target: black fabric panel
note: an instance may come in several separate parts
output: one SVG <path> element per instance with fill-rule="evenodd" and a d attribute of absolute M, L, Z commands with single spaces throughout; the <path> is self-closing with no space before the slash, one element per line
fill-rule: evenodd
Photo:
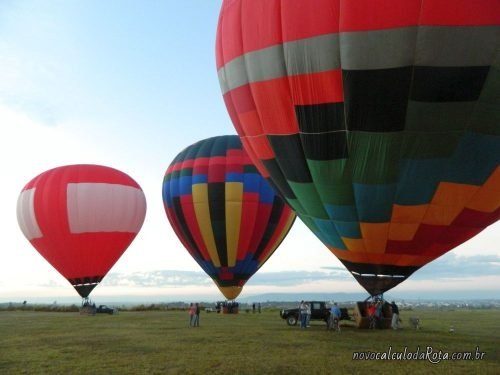
<path fill-rule="evenodd" d="M 301 139 L 304 152 L 306 158 L 312 160 L 328 160 L 348 158 L 347 135 L 345 131 L 340 132 L 313 134 L 300 134 Z"/>
<path fill-rule="evenodd" d="M 372 296 L 376 296 L 380 295 L 393 288 L 402 282 L 406 280 L 406 278 L 379 277 L 370 277 L 353 274 L 353 275 L 360 285 Z"/>
<path fill-rule="evenodd" d="M 327 103 L 311 105 L 299 105 L 295 106 L 296 117 L 299 125 L 300 132 L 305 133 L 323 133 L 338 130 L 345 130 L 344 109 L 344 103 L 340 102 L 341 103 Z"/>
<path fill-rule="evenodd" d="M 381 294 L 391 289 L 400 283 L 404 281 L 413 273 L 421 267 L 417 266 L 405 266 L 385 265 L 377 264 L 357 263 L 341 260 L 344 265 L 350 272 L 354 272 L 353 275 L 361 286 L 362 286 L 373 296 Z M 385 275 L 382 277 L 374 275 Z M 401 276 L 399 277 L 392 277 L 394 276 Z"/>
<path fill-rule="evenodd" d="M 370 70 L 343 70 L 344 98 L 347 129 L 352 130 L 378 132 L 387 132 L 400 131 L 404 129 L 407 105 L 410 89 L 410 84 L 412 76 L 412 67 L 390 69 Z"/>
<path fill-rule="evenodd" d="M 104 276 L 93 276 L 91 277 L 84 277 L 80 278 L 68 279 L 68 280 L 79 294 L 83 298 L 87 298 L 91 292 L 102 280 Z"/>
<path fill-rule="evenodd" d="M 203 259 L 195 241 L 191 234 L 191 231 L 187 224 L 183 213 L 180 196 L 172 198 L 173 205 L 173 209 L 175 213 L 175 216 L 179 223 L 179 226 L 183 233 L 183 238 L 188 244 L 197 262 Z"/>
<path fill-rule="evenodd" d="M 446 102 L 473 101 L 478 100 L 489 71 L 489 66 L 484 67 L 414 67 L 414 83 L 412 88 L 411 99 L 416 101 L 431 102 Z"/>
<path fill-rule="evenodd" d="M 208 183 L 208 189 L 209 205 L 212 228 L 219 258 L 222 266 L 228 266 L 226 241 L 225 208 L 225 185 L 224 181 L 219 183 Z"/>
<path fill-rule="evenodd" d="M 285 204 L 279 197 L 275 196 L 271 212 L 269 218 L 268 223 L 254 255 L 254 259 L 258 259 L 262 253 L 265 249 L 274 233 L 281 217 Z"/>
<path fill-rule="evenodd" d="M 312 181 L 302 148 L 302 143 L 299 134 L 293 134 L 291 135 L 269 135 L 267 137 L 276 156 L 276 159 L 283 174 L 286 180 L 304 183 L 311 183 Z"/>
<path fill-rule="evenodd" d="M 273 188 L 277 192 L 286 199 L 296 199 L 295 195 L 288 184 L 285 177 L 282 173 L 276 159 L 270 159 L 266 160 L 261 160 L 262 163 L 271 176 L 273 177 L 271 181 L 270 177 L 265 179 Z"/>

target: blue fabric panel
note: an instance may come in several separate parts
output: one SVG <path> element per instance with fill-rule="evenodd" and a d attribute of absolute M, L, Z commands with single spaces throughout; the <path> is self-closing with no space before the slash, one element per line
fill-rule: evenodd
<path fill-rule="evenodd" d="M 225 181 L 228 182 L 244 182 L 244 173 L 230 172 L 225 174 Z"/>
<path fill-rule="evenodd" d="M 448 168 L 444 172 L 443 181 L 475 185 L 481 186 L 494 170 L 500 163 L 500 137 L 496 136 L 474 133 L 467 133 L 459 144 Z"/>
<path fill-rule="evenodd" d="M 352 238 L 358 239 L 361 238 L 361 234 L 359 222 L 355 221 L 334 221 L 335 226 L 339 235 L 339 236 L 343 237 Z"/>
<path fill-rule="evenodd" d="M 397 186 L 397 184 L 353 184 L 354 193 L 359 220 L 361 222 L 377 223 L 384 222 L 389 222 L 391 217 L 393 204 Z"/>
<path fill-rule="evenodd" d="M 449 165 L 449 161 L 445 159 L 430 159 L 426 160 L 403 160 L 401 163 L 401 173 L 396 192 L 394 203 L 401 205 L 414 205 L 427 204 L 431 201 L 444 172 Z"/>
<path fill-rule="evenodd" d="M 197 174 L 192 176 L 192 180 L 191 184 L 206 183 L 208 183 L 208 175 L 204 174 Z M 189 178 L 189 176 L 184 176 L 181 178 Z"/>
<path fill-rule="evenodd" d="M 347 249 L 338 232 L 335 223 L 329 220 L 313 219 L 314 222 L 319 231 L 315 233 L 318 238 L 326 245 L 340 249 L 345 250 Z"/>
<path fill-rule="evenodd" d="M 326 204 L 324 207 L 327 212 L 329 216 L 332 220 L 349 221 L 359 221 L 358 218 L 357 211 L 355 206 L 346 206 Z"/>

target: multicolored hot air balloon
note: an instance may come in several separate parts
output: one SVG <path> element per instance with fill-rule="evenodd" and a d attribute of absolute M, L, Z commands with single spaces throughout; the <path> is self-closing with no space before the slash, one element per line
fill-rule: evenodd
<path fill-rule="evenodd" d="M 500 218 L 500 2 L 496 0 L 432 0 L 297 0 L 284 2 L 277 0 L 225 0 L 222 5 L 217 32 L 216 53 L 218 74 L 227 110 L 246 150 L 263 175 L 269 178 L 302 220 L 342 262 L 364 288 L 372 295 L 381 294 L 403 281 L 418 269 L 482 231 Z"/>
<path fill-rule="evenodd" d="M 68 165 L 49 170 L 32 179 L 21 191 L 17 205 L 17 218 L 22 232 L 34 247 L 61 275 L 65 277 L 83 298 L 87 298 L 91 291 L 97 286 L 134 239 L 141 228 L 145 218 L 146 208 L 145 196 L 139 185 L 125 173 L 112 168 L 96 165 Z"/>
<path fill-rule="evenodd" d="M 232 301 L 239 295 L 245 283 L 266 261 L 281 243 L 294 222 L 295 214 L 273 190 L 257 170 L 244 150 L 238 137 L 238 135 L 214 137 L 200 141 L 186 148 L 176 157 L 168 168 L 164 177 L 162 195 L 167 216 L 175 232 L 185 247 L 200 266 L 214 281 L 224 296 Z"/>

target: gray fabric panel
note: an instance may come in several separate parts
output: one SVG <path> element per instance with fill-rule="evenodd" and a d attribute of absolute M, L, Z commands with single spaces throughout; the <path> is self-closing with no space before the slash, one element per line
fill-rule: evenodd
<path fill-rule="evenodd" d="M 340 38 L 341 52 L 340 50 L 342 68 L 346 70 L 369 70 L 405 67 L 414 65 L 414 53 L 417 35 L 417 30 L 414 26 L 409 28 L 405 28 L 386 30 L 380 30 L 365 32 L 347 32 L 341 34 Z"/>
<path fill-rule="evenodd" d="M 339 34 L 328 34 L 317 37 L 290 42 L 283 45 L 286 66 L 287 66 L 288 75 L 296 75 L 334 70 L 340 68 L 339 39 Z"/>
<path fill-rule="evenodd" d="M 293 75 L 316 73 L 341 68 L 347 70 L 370 70 L 412 66 L 450 67 L 489 66 L 494 58 L 500 39 L 500 28 L 496 26 L 473 27 L 421 26 L 384 30 L 380 30 L 323 35 L 291 42 L 248 53 L 232 60 L 218 71 L 219 80 L 223 94 L 243 85 Z"/>
<path fill-rule="evenodd" d="M 425 27 L 421 27 L 418 32 L 416 61 L 414 65 L 421 66 L 456 67 L 479 66 L 487 66 L 491 65 L 497 50 L 500 46 L 500 27 L 495 26 L 473 27 L 446 27 L 440 26 L 434 27 L 429 26 Z"/>

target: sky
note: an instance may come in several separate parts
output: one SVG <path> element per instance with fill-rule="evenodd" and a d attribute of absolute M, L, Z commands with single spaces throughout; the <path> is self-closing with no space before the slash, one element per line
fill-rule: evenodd
<path fill-rule="evenodd" d="M 222 299 L 220 292 L 183 247 L 171 228 L 164 211 L 161 193 L 163 176 L 168 165 L 182 149 L 200 140 L 219 135 L 236 134 L 223 103 L 215 66 L 215 35 L 221 1 L 183 0 L 144 1 L 4 0 L 0 3 L 0 162 L 2 176 L 0 187 L 0 223 L 2 230 L 0 249 L 0 302 L 24 300 L 68 298 L 78 302 L 80 298 L 68 282 L 36 252 L 20 231 L 16 217 L 17 197 L 25 184 L 43 171 L 62 165 L 84 163 L 107 165 L 127 173 L 140 184 L 146 196 L 148 209 L 144 225 L 135 240 L 91 295 L 96 300 L 122 296 L 140 296 L 155 301 L 170 299 Z M 286 238 L 268 261 L 246 285 L 241 296 L 246 297 L 262 293 L 365 292 L 342 265 L 298 219 Z M 401 296 L 410 293 L 465 291 L 498 298 L 500 281 L 500 223 L 497 222 L 477 236 L 417 272 L 408 280 L 390 292 Z"/>

